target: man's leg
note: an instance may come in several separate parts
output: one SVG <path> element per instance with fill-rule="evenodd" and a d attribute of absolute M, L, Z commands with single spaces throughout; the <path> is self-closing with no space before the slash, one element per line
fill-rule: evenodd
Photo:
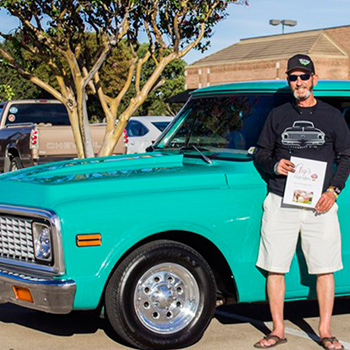
<path fill-rule="evenodd" d="M 331 319 L 333 310 L 334 302 L 334 291 L 335 287 L 334 280 L 334 276 L 332 272 L 327 274 L 323 274 L 317 275 L 317 294 L 319 306 L 320 314 L 319 333 L 321 339 L 325 337 L 332 337 L 331 328 Z M 338 341 L 333 344 L 330 342 L 326 342 L 325 345 L 330 348 L 338 349 L 342 349 L 342 346 Z"/>
<path fill-rule="evenodd" d="M 273 322 L 273 329 L 271 334 L 275 335 L 283 339 L 284 337 L 284 308 L 285 286 L 285 278 L 284 274 L 278 273 L 269 272 L 267 280 L 267 290 L 270 309 Z M 258 342 L 263 346 L 268 346 L 274 344 L 276 341 L 272 339 L 270 340 L 262 339 Z"/>

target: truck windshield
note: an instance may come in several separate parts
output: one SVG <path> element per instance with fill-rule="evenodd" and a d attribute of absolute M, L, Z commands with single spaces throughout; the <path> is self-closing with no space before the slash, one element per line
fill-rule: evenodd
<path fill-rule="evenodd" d="M 29 123 L 39 124 L 42 123 L 56 125 L 70 125 L 69 118 L 66 109 L 63 104 L 51 103 L 19 103 L 17 104 L 12 104 L 7 114 L 6 125 Z"/>
<path fill-rule="evenodd" d="M 195 97 L 190 100 L 176 118 L 170 130 L 154 145 L 154 149 L 161 149 L 187 151 L 193 151 L 193 145 L 212 158 L 228 157 L 242 154 L 246 155 L 250 147 L 255 147 L 259 136 L 268 114 L 272 109 L 289 101 L 294 101 L 291 93 L 277 93 L 273 94 L 265 93 L 253 94 L 237 94 Z M 350 97 L 325 97 L 316 97 L 338 108 L 344 116 L 350 129 Z"/>
<path fill-rule="evenodd" d="M 179 149 L 190 149 L 189 147 L 194 145 L 200 149 L 204 149 L 208 152 L 234 154 L 247 154 L 247 151 L 250 147 L 255 146 L 261 130 L 266 119 L 267 115 L 272 108 L 289 100 L 291 96 L 286 94 L 274 95 L 235 95 L 194 98 L 188 103 L 183 111 L 178 117 L 173 126 L 157 145 L 156 148 Z"/>

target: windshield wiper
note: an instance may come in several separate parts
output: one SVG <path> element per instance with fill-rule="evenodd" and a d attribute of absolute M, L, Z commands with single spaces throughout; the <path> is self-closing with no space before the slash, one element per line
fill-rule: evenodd
<path fill-rule="evenodd" d="M 201 150 L 205 151 L 209 151 L 208 149 L 204 148 L 199 149 L 194 145 L 187 145 L 189 146 L 184 146 L 180 148 L 180 152 L 182 150 L 189 150 L 193 149 L 198 152 L 203 160 L 204 161 L 209 164 L 213 164 L 213 161 L 211 159 L 201 152 Z"/>

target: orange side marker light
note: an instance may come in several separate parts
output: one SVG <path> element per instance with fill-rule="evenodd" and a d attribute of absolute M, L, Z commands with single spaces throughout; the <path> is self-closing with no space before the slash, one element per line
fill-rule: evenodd
<path fill-rule="evenodd" d="M 13 290 L 15 294 L 17 300 L 20 300 L 33 303 L 34 301 L 30 291 L 26 288 L 19 287 L 17 286 L 13 286 Z"/>

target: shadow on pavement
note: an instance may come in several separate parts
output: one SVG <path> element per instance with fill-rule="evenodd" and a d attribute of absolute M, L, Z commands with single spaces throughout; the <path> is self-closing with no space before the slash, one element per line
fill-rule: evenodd
<path fill-rule="evenodd" d="M 58 315 L 32 310 L 11 304 L 0 304 L 0 322 L 17 324 L 26 327 L 53 335 L 69 337 L 75 334 L 91 334 L 96 333 L 99 329 L 103 330 L 108 337 L 119 344 L 131 347 L 125 341 L 118 337 L 118 336 L 111 327 L 108 321 L 99 317 L 94 311 L 75 311 L 66 315 Z"/>
<path fill-rule="evenodd" d="M 232 324 L 249 323 L 267 336 L 271 331 L 263 322 L 272 322 L 268 304 L 266 303 L 243 303 L 241 304 L 229 305 L 218 308 L 215 316 L 218 321 L 223 324 Z M 300 329 L 306 333 L 313 341 L 317 342 L 319 339 L 315 331 L 304 318 L 313 318 L 319 316 L 319 312 L 317 300 L 311 300 L 309 301 L 297 301 L 285 303 L 285 319 L 293 323 Z M 335 302 L 333 315 L 350 314 L 350 298 L 337 298 Z"/>
<path fill-rule="evenodd" d="M 77 334 L 92 334 L 101 329 L 109 338 L 118 343 L 130 347 L 114 331 L 109 324 L 107 320 L 99 318 L 96 313 L 89 311 L 76 311 L 66 315 L 53 315 L 24 308 L 11 304 L 0 304 L 0 322 L 17 324 L 26 327 L 53 335 L 67 337 Z M 271 318 L 268 305 L 267 303 L 244 303 L 240 304 L 230 305 L 219 307 L 215 316 L 218 321 L 223 324 L 234 324 L 249 323 L 263 333 L 267 335 L 270 331 L 263 322 L 270 322 Z M 318 339 L 314 329 L 305 320 L 305 318 L 314 317 L 318 317 L 318 305 L 316 300 L 308 301 L 286 302 L 285 306 L 285 319 L 290 321 L 306 333 L 315 341 Z M 334 315 L 350 314 L 350 298 L 339 298 L 335 300 Z"/>

